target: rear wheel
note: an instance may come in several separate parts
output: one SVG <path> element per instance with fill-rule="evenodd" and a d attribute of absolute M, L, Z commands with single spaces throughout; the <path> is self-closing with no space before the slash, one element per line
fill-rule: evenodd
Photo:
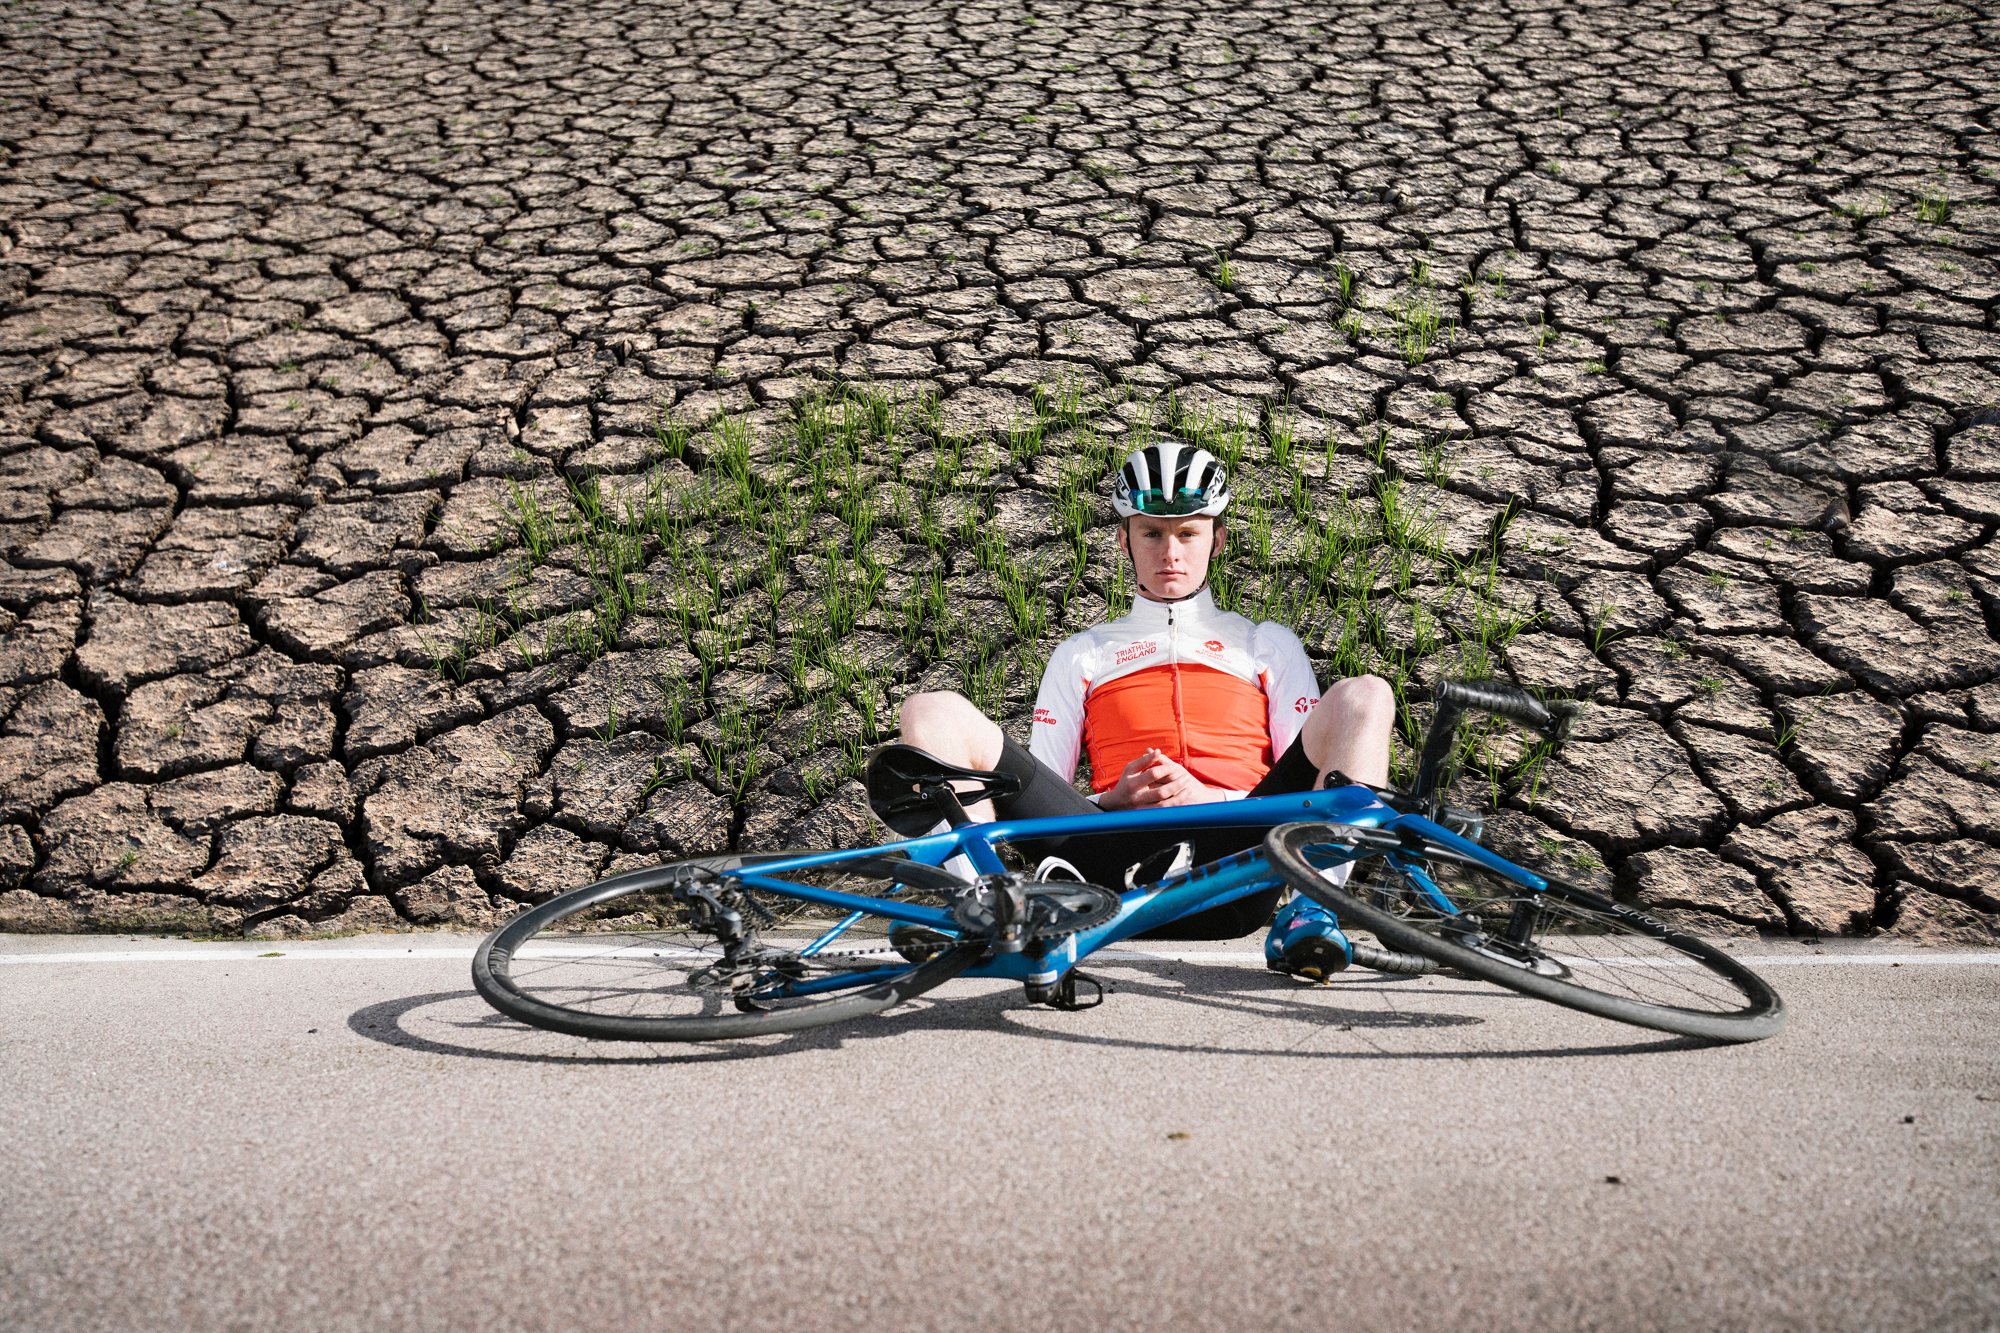
<path fill-rule="evenodd" d="M 1353 857 L 1352 832 L 1333 825 L 1300 823 L 1275 828 L 1265 841 L 1268 859 L 1293 887 L 1324 905 L 1343 923 L 1369 930 L 1388 948 L 1424 955 L 1463 973 L 1586 1012 L 1658 1030 L 1723 1042 L 1754 1041 L 1775 1034 L 1784 1024 L 1783 1003 L 1767 983 L 1720 950 L 1635 909 L 1570 884 L 1550 879 L 1547 891 L 1534 892 L 1485 867 L 1438 848 L 1403 859 L 1375 855 L 1358 861 L 1345 887 L 1331 886 L 1318 871 Z M 1435 901 L 1433 885 L 1457 910 L 1446 910 Z"/>
<path fill-rule="evenodd" d="M 581 1036 L 642 1041 L 705 1041 L 789 1032 L 879 1012 L 956 976 L 980 956 L 978 947 L 949 945 L 908 957 L 889 938 L 894 921 L 871 913 L 853 916 L 745 883 L 730 872 L 809 852 L 706 856 L 628 873 L 559 896 L 520 915 L 482 943 L 473 960 L 473 981 L 480 994 L 503 1013 L 532 1025 Z M 785 881 L 861 895 L 945 907 L 963 884 L 947 872 L 889 854 L 785 872 Z"/>

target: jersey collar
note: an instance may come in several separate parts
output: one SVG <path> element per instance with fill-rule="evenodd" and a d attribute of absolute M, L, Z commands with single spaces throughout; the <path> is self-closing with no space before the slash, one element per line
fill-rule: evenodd
<path fill-rule="evenodd" d="M 1166 628 L 1170 623 L 1185 625 L 1205 621 L 1218 614 L 1211 588 L 1205 586 L 1193 596 L 1174 603 L 1159 602 L 1135 595 L 1131 609 L 1126 619 L 1140 629 Z"/>

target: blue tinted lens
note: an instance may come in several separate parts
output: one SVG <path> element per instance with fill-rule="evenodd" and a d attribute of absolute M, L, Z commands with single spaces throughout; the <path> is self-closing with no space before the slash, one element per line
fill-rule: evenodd
<path fill-rule="evenodd" d="M 1171 497 L 1161 489 L 1148 489 L 1137 492 L 1134 498 L 1136 508 L 1142 513 L 1159 516 L 1181 516 L 1195 513 L 1203 507 L 1205 502 L 1203 494 L 1198 490 L 1183 488 Z"/>

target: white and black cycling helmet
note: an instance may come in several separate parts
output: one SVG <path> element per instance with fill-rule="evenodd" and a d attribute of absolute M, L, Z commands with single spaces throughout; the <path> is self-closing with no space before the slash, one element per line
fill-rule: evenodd
<path fill-rule="evenodd" d="M 1161 517 L 1222 515 L 1230 500 L 1226 471 L 1218 459 L 1204 448 L 1179 441 L 1155 442 L 1133 451 L 1122 464 L 1112 495 L 1113 507 L 1121 519 L 1142 515 Z"/>

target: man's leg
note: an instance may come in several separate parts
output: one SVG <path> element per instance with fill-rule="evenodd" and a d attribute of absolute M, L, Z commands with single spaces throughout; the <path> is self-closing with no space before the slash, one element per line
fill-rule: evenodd
<path fill-rule="evenodd" d="M 1391 740 L 1396 718 L 1394 693 L 1388 682 L 1378 676 L 1368 675 L 1337 680 L 1324 694 L 1308 716 L 1301 734 L 1307 755 L 1317 767 L 1322 782 L 1328 772 L 1336 770 L 1357 781 L 1377 786 L 1387 786 Z"/>
<path fill-rule="evenodd" d="M 898 716 L 903 741 L 950 763 L 973 769 L 1011 773 L 1023 783 L 1019 794 L 1002 800 L 1000 816 L 1014 820 L 1101 814 L 1101 808 L 1076 790 L 1067 779 L 1036 760 L 966 699 L 954 692 L 930 692 L 910 696 Z M 1018 843 L 1016 849 L 1031 859 L 1056 855 L 1070 862 L 1089 882 L 1120 889 L 1126 867 L 1172 840 L 1166 836 L 1134 837 L 1128 834 L 1114 837 L 1075 836 Z M 971 819 L 982 822 L 996 818 L 992 801 L 979 801 L 966 808 Z"/>
<path fill-rule="evenodd" d="M 1299 742 L 1318 771 L 1315 787 L 1336 770 L 1351 779 L 1379 786 L 1387 785 L 1391 737 L 1395 722 L 1395 695 L 1386 681 L 1373 675 L 1338 680 L 1324 694 L 1306 720 Z M 1265 940 L 1266 963 L 1270 969 L 1313 981 L 1323 981 L 1350 963 L 1353 949 L 1331 914 L 1311 899 L 1298 894 L 1279 909 Z M 1349 867 L 1344 865 L 1322 872 L 1334 884 L 1345 884 Z"/>
<path fill-rule="evenodd" d="M 957 766 L 984 771 L 997 769 L 1005 740 L 1000 727 L 982 714 L 971 702 L 955 692 L 939 691 L 915 694 L 906 699 L 898 715 L 902 741 Z M 985 823 L 995 817 L 991 801 L 979 801 L 966 809 L 973 820 Z"/>

